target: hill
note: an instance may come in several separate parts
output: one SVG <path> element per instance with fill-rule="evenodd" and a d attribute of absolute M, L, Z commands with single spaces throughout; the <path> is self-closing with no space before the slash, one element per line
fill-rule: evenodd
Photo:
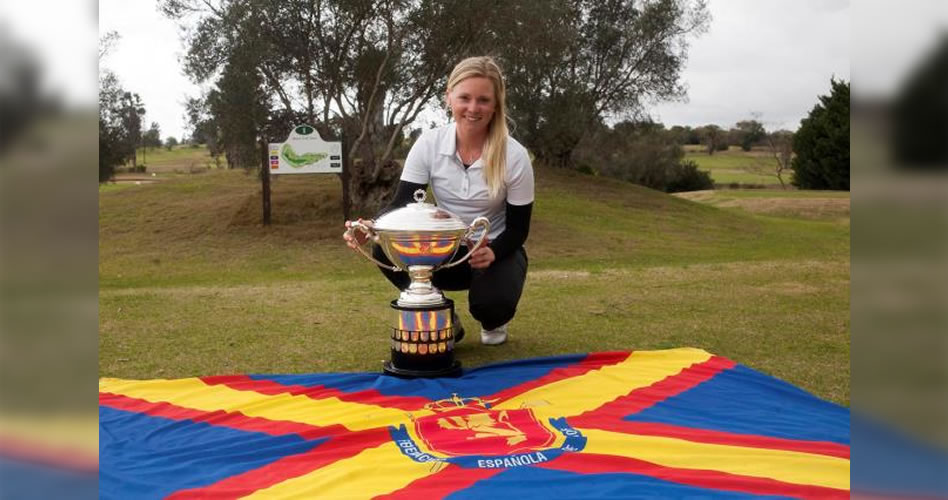
<path fill-rule="evenodd" d="M 509 344 L 494 350 L 466 340 L 458 346 L 458 357 L 468 367 L 496 361 L 562 353 L 692 346 L 701 347 L 785 379 L 841 403 L 848 402 L 849 338 L 849 220 L 761 215 L 736 207 L 716 207 L 617 181 L 537 167 L 537 197 L 528 249 L 531 270 Z M 243 172 L 214 169 L 203 174 L 156 177 L 159 182 L 100 190 L 100 374 L 113 376 L 147 378 L 232 373 L 344 371 L 376 370 L 388 355 L 384 340 L 391 313 L 387 305 L 396 293 L 368 262 L 342 244 L 340 185 L 335 176 L 278 176 L 273 183 L 273 226 L 262 227 L 259 179 Z M 469 328 L 476 331 L 463 294 L 451 294 Z"/>

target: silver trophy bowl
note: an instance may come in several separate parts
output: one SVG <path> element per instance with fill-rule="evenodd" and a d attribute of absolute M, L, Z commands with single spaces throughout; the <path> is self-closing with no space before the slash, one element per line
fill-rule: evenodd
<path fill-rule="evenodd" d="M 371 240 L 380 246 L 393 265 L 388 265 L 377 260 L 361 246 L 357 248 L 365 257 L 381 267 L 395 271 L 403 271 L 408 273 L 411 281 L 409 287 L 402 291 L 397 302 L 399 306 L 427 306 L 445 303 L 444 294 L 431 283 L 432 274 L 439 269 L 452 267 L 465 262 L 487 237 L 490 225 L 487 217 L 478 217 L 468 226 L 458 216 L 425 201 L 425 191 L 419 189 L 414 194 L 415 203 L 411 203 L 404 207 L 387 213 L 378 219 L 372 227 L 357 221 L 350 221 L 348 232 L 361 231 Z M 480 229 L 480 236 L 463 258 L 451 262 L 463 241 L 469 241 Z"/>

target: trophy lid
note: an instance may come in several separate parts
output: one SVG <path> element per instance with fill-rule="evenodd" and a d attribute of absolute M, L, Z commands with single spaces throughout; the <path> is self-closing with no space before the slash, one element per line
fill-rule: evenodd
<path fill-rule="evenodd" d="M 426 194 L 424 190 L 418 189 L 414 194 L 415 203 L 410 203 L 404 207 L 394 210 L 383 215 L 376 221 L 374 226 L 377 231 L 448 231 L 467 230 L 468 226 L 456 215 L 435 205 L 425 202 Z"/>

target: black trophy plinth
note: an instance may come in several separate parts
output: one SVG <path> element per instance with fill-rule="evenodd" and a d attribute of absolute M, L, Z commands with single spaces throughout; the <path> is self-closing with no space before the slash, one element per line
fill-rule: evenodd
<path fill-rule="evenodd" d="M 396 313 L 391 335 L 391 360 L 384 363 L 383 370 L 385 374 L 406 378 L 456 377 L 462 373 L 461 364 L 454 359 L 454 349 L 456 326 L 453 322 L 454 314 L 454 302 L 447 298 L 441 304 L 418 306 L 401 306 L 394 299 L 390 304 Z"/>

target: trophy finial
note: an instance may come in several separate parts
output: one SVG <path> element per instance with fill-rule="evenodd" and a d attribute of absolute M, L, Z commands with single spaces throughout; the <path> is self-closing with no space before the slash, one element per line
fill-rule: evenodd
<path fill-rule="evenodd" d="M 426 198 L 426 191 L 422 189 L 417 189 L 413 194 L 413 199 L 414 197 L 415 202 L 420 203 L 424 202 Z"/>

